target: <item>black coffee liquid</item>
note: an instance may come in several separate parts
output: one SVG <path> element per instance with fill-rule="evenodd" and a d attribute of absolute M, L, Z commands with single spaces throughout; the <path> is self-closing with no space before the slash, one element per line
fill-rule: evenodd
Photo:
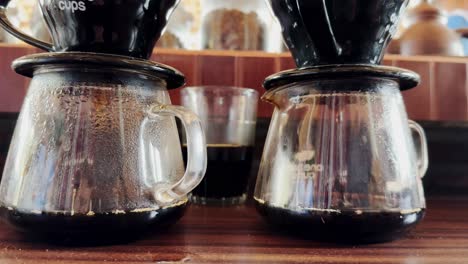
<path fill-rule="evenodd" d="M 259 212 L 265 219 L 270 224 L 284 231 L 309 238 L 332 242 L 353 243 L 374 243 L 391 241 L 401 237 L 421 221 L 425 213 L 424 209 L 415 210 L 411 212 L 378 212 L 344 211 L 339 212 L 328 211 L 310 210 L 296 211 L 267 205 L 256 201 L 256 207 Z"/>
<path fill-rule="evenodd" d="M 208 145 L 207 151 L 208 155 L 208 162 L 207 171 L 203 181 L 200 184 L 192 193 L 193 195 L 201 197 L 218 199 L 221 198 L 227 198 L 240 197 L 246 193 L 253 160 L 254 147 L 252 146 L 224 145 Z M 184 147 L 184 153 L 186 153 L 186 147 Z"/>
<path fill-rule="evenodd" d="M 33 213 L 4 207 L 0 207 L 0 214 L 4 220 L 21 231 L 27 232 L 29 235 L 57 243 L 88 245 L 106 243 L 112 243 L 130 241 L 144 234 L 165 230 L 169 226 L 177 222 L 183 215 L 188 203 L 184 203 L 179 205 L 162 209 L 147 211 L 98 213 L 85 215 L 81 214 L 47 213 Z"/>
<path fill-rule="evenodd" d="M 156 42 L 160 37 L 163 30 L 167 23 L 167 13 L 177 5 L 178 0 L 101 0 L 97 1 L 79 0 L 50 0 L 44 2 L 42 9 L 54 41 L 56 51 L 74 51 L 108 53 L 148 59 Z"/>

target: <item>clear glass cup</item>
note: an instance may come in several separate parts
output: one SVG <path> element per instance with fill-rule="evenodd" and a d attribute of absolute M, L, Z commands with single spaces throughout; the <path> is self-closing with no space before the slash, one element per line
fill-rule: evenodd
<path fill-rule="evenodd" d="M 258 94 L 255 90 L 250 89 L 231 87 L 209 86 L 207 87 L 188 87 L 181 91 L 182 106 L 196 113 L 199 117 L 204 127 L 208 149 L 208 168 L 204 181 L 192 192 L 191 199 L 194 203 L 208 204 L 242 204 L 247 198 L 247 189 L 253 158 L 257 114 Z"/>

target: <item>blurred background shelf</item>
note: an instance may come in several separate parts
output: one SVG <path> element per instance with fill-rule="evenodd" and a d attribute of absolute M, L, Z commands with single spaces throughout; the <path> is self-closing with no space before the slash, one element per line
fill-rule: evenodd
<path fill-rule="evenodd" d="M 418 72 L 422 78 L 421 86 L 403 93 L 408 110 L 410 118 L 417 120 L 432 121 L 468 121 L 468 57 L 421 56 L 407 57 L 396 55 L 387 55 L 384 61 L 385 65 L 401 67 Z M 279 71 L 296 67 L 288 52 L 279 54 L 250 51 L 191 51 L 160 49 L 156 49 L 151 59 L 172 66 L 186 74 L 188 86 L 207 85 L 218 85 L 237 86 L 253 88 L 263 94 L 262 82 L 266 77 Z M 0 112 L 14 113 L 19 112 L 28 84 L 29 80 L 17 75 L 11 70 L 10 65 L 15 58 L 40 51 L 34 48 L 23 45 L 0 44 Z M 259 111 L 259 117 L 270 117 L 273 109 L 269 104 L 260 102 Z M 179 104 L 179 89 L 170 93 L 175 104 Z"/>

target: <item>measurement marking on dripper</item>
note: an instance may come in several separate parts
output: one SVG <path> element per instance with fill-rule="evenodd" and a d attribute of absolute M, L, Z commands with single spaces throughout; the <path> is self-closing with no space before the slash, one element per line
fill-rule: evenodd
<path fill-rule="evenodd" d="M 95 1 L 93 0 L 83 0 L 75 1 L 71 0 L 73 1 L 59 1 L 58 4 L 58 8 L 63 11 L 67 10 L 71 10 L 73 14 L 76 11 L 86 11 L 86 1 L 91 2 Z"/>

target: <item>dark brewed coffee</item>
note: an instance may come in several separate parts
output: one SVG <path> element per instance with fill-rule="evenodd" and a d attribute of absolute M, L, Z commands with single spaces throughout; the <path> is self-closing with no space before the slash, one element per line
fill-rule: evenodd
<path fill-rule="evenodd" d="M 349 64 L 362 63 L 379 64 L 383 57 L 384 51 L 392 36 L 396 31 L 401 12 L 408 2 L 407 0 L 385 0 L 379 1 L 371 0 L 269 0 L 274 13 L 278 18 L 282 26 L 284 38 L 296 61 L 298 67 L 331 64 Z"/>
<path fill-rule="evenodd" d="M 131 56 L 139 58 L 149 58 L 156 42 L 160 37 L 169 17 L 179 0 L 102 0 L 98 1 L 88 0 L 48 0 L 40 1 L 42 10 L 51 33 L 56 51 L 74 51 L 108 53 Z"/>
<path fill-rule="evenodd" d="M 206 174 L 203 180 L 197 188 L 192 193 L 194 196 L 208 198 L 213 198 L 217 199 L 222 198 L 230 198 L 243 196 L 246 192 L 252 165 L 254 147 L 250 146 L 226 145 L 208 145 L 207 151 L 208 155 L 208 165 Z M 186 149 L 182 152 L 186 153 Z"/>
<path fill-rule="evenodd" d="M 267 205 L 256 201 L 256 205 L 257 209 L 267 222 L 283 231 L 290 233 L 324 241 L 348 243 L 374 243 L 390 241 L 398 238 L 404 235 L 419 222 L 421 221 L 425 213 L 425 209 L 419 209 L 406 212 L 368 212 L 356 210 L 344 211 L 333 211 L 311 210 L 296 211 Z"/>
<path fill-rule="evenodd" d="M 184 203 L 179 205 L 162 209 L 154 210 L 138 210 L 131 212 L 116 212 L 89 214 L 85 215 L 81 214 L 47 213 L 39 213 L 22 211 L 11 208 L 0 207 L 0 213 L 3 219 L 19 230 L 27 232 L 31 235 L 56 243 L 90 245 L 94 244 L 123 242 L 135 239 L 148 232 L 152 232 L 161 231 L 181 218 L 185 211 L 188 203 Z"/>

